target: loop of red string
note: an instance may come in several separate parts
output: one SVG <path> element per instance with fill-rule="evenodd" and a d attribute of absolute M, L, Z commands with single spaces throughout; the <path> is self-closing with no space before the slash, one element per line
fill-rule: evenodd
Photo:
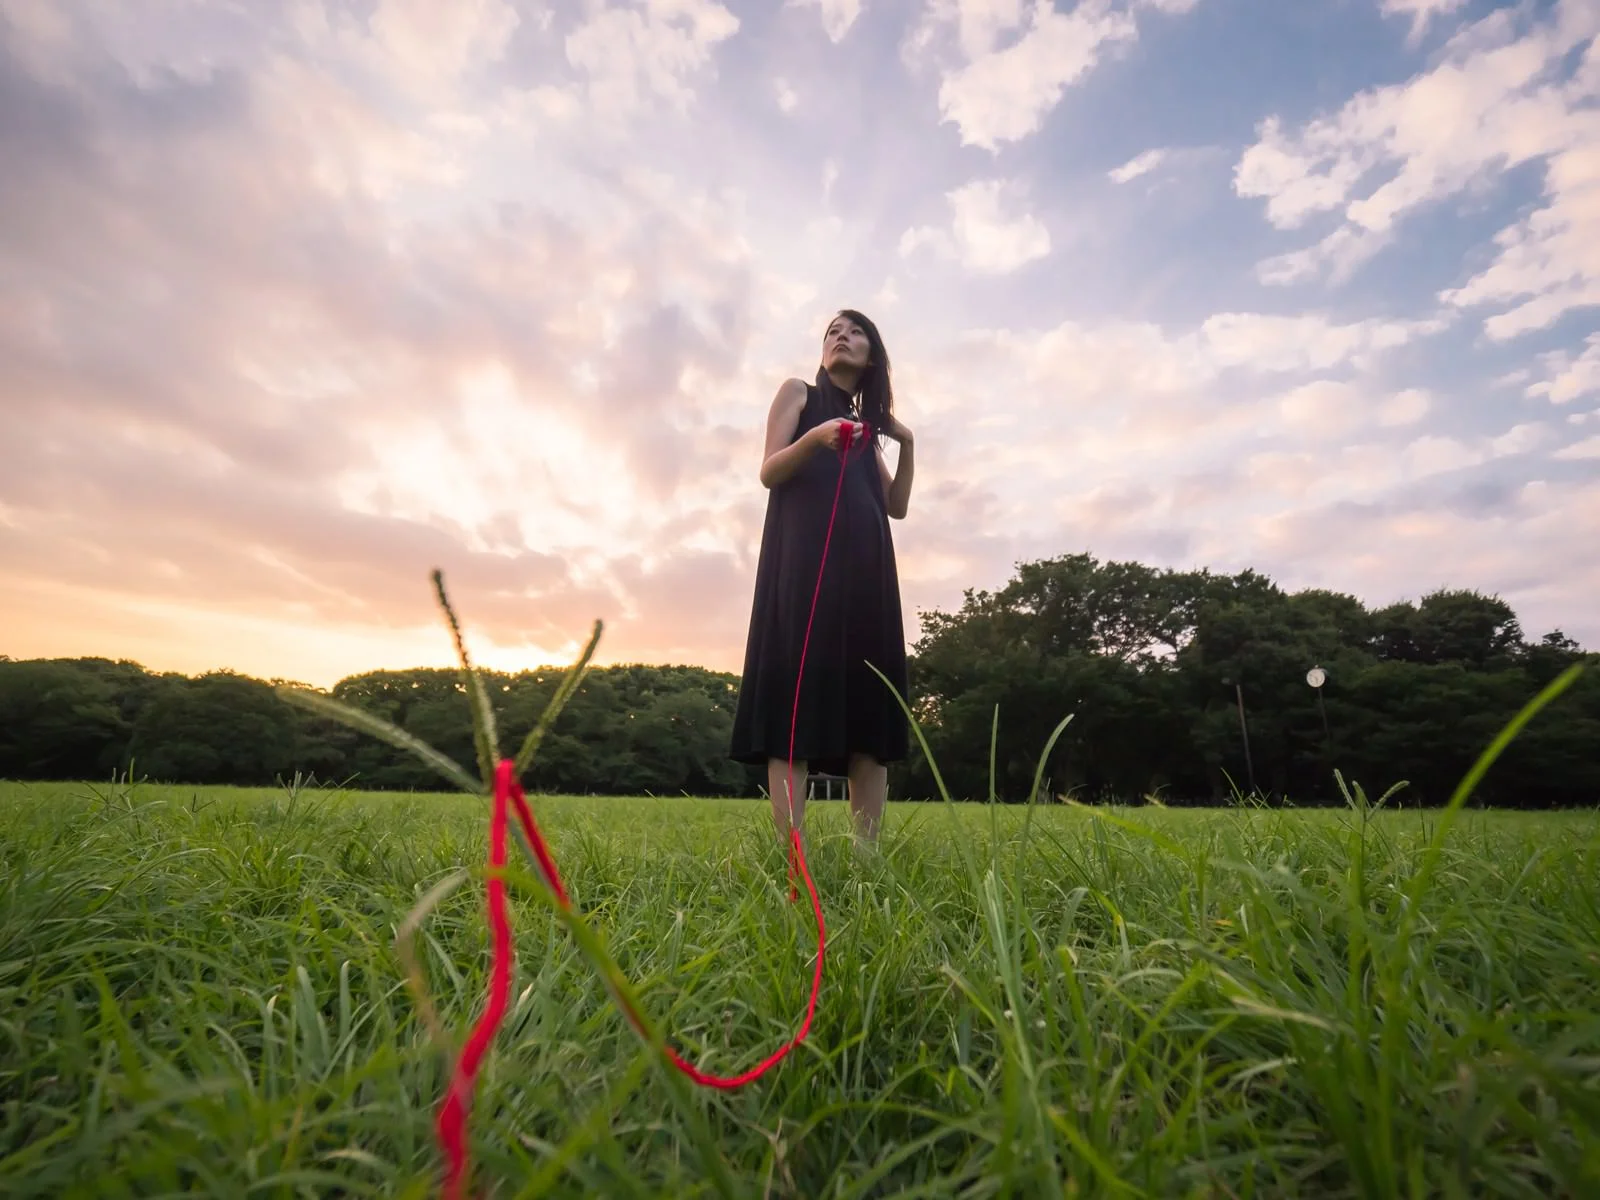
<path fill-rule="evenodd" d="M 491 969 L 485 1006 L 458 1058 L 451 1081 L 436 1118 L 436 1135 L 447 1162 L 443 1194 L 451 1200 L 459 1200 L 468 1172 L 467 1120 L 481 1063 L 506 1012 L 514 954 L 503 873 L 506 864 L 508 823 L 512 811 L 536 857 L 541 875 L 565 911 L 573 907 L 509 758 L 497 763 L 492 800 L 486 896 L 492 947 Z M 731 1090 L 757 1079 L 784 1058 L 806 1036 L 814 1017 L 823 970 L 826 936 L 820 900 L 806 863 L 800 833 L 793 819 L 794 751 L 801 683 L 827 557 L 851 447 L 869 442 L 872 427 L 863 421 L 841 428 L 840 469 L 800 658 L 791 723 L 787 779 L 790 847 L 789 868 L 790 900 L 798 898 L 793 874 L 798 870 L 808 888 L 817 925 L 817 952 L 805 1017 L 793 1037 L 764 1060 L 738 1076 L 718 1076 L 698 1070 L 668 1044 L 664 1053 L 677 1069 L 700 1086 Z M 643 1023 L 627 1002 L 619 997 L 620 1006 L 634 1028 L 643 1035 Z"/>

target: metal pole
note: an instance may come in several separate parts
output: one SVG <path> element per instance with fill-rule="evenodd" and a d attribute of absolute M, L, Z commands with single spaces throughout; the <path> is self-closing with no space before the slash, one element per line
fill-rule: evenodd
<path fill-rule="evenodd" d="M 1306 682 L 1315 691 L 1320 715 L 1324 730 L 1324 749 L 1326 762 L 1330 770 L 1332 759 L 1331 732 L 1326 712 L 1322 690 L 1327 680 L 1327 673 L 1318 665 L 1314 665 L 1306 674 Z"/>
<path fill-rule="evenodd" d="M 1235 687 L 1244 748 L 1247 766 L 1247 775 L 1252 795 L 1256 794 L 1257 790 L 1248 735 L 1248 730 L 1242 693 L 1242 685 L 1236 682 Z"/>

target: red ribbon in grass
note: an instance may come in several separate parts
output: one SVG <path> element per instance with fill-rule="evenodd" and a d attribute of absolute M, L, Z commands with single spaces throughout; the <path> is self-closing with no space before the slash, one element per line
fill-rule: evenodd
<path fill-rule="evenodd" d="M 512 810 L 538 862 L 542 876 L 565 911 L 572 907 L 551 853 L 539 829 L 510 758 L 497 763 L 492 800 L 486 898 L 492 945 L 492 961 L 485 1006 L 458 1058 L 447 1093 L 436 1117 L 436 1135 L 447 1162 L 443 1193 L 450 1200 L 459 1200 L 469 1172 L 467 1125 L 480 1065 L 505 1015 L 515 954 L 504 881 L 509 818 Z M 805 1017 L 794 1036 L 759 1064 L 736 1076 L 718 1076 L 698 1070 L 669 1045 L 664 1051 L 674 1066 L 698 1085 L 726 1090 L 736 1089 L 764 1075 L 806 1037 L 814 1017 L 823 970 L 826 938 L 821 902 L 807 866 L 800 834 L 793 820 L 793 762 L 801 682 L 826 561 L 851 446 L 868 440 L 872 429 L 866 422 L 853 422 L 842 433 L 840 448 L 841 466 L 803 644 L 792 715 L 788 768 L 788 792 L 790 799 L 790 900 L 798 898 L 793 876 L 797 869 L 807 885 L 817 925 L 817 955 Z M 638 1032 L 644 1033 L 642 1020 L 620 996 L 619 1006 Z"/>

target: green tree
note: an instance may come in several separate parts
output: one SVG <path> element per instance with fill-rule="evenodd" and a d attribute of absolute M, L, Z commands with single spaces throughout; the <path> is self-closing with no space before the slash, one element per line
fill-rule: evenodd
<path fill-rule="evenodd" d="M 1299 802 L 1331 801 L 1337 793 L 1332 771 L 1339 761 L 1343 742 L 1325 733 L 1316 693 L 1304 681 L 1311 666 L 1322 666 L 1329 676 L 1326 692 L 1330 730 L 1342 731 L 1346 725 L 1337 719 L 1342 686 L 1372 664 L 1373 619 L 1357 598 L 1317 588 L 1290 595 L 1251 572 L 1233 581 L 1218 581 L 1200 607 L 1196 636 L 1181 661 L 1195 711 L 1194 742 L 1211 775 L 1209 789 L 1214 797 L 1226 796 L 1230 783 L 1244 789 L 1252 776 L 1262 794 L 1294 797 Z M 1238 712 L 1242 697 L 1249 737 L 1249 756 Z"/>
<path fill-rule="evenodd" d="M 1409 779 L 1408 802 L 1440 803 L 1484 745 L 1531 696 L 1586 653 L 1560 630 L 1526 643 L 1515 613 L 1502 599 L 1469 591 L 1439 591 L 1370 612 L 1356 597 L 1321 588 L 1289 593 L 1258 572 L 1170 571 L 1079 554 L 1020 564 L 1014 578 L 997 591 L 968 591 L 958 611 L 927 613 L 910 661 L 911 703 L 956 797 L 987 796 L 991 729 L 997 706 L 996 791 L 1004 801 L 1026 800 L 1041 747 L 1063 715 L 1074 716 L 1045 767 L 1051 793 L 1129 801 L 1156 792 L 1166 803 L 1213 802 L 1249 777 L 1237 706 L 1243 692 L 1256 785 L 1270 798 L 1335 803 L 1334 767 L 1375 790 Z M 121 768 L 176 782 L 265 783 L 296 770 L 369 788 L 435 789 L 439 781 L 411 756 L 277 699 L 265 684 L 226 671 L 191 679 L 105 659 L 11 661 L 0 656 L 0 774 L 24 778 L 89 777 Z M 591 670 L 544 741 L 528 781 L 537 790 L 574 793 L 753 794 L 764 774 L 725 758 L 740 680 L 698 667 L 633 664 Z M 1586 676 L 1512 744 L 1478 794 L 1483 802 L 1518 807 L 1593 804 L 1600 799 L 1600 677 Z M 339 681 L 331 694 L 398 724 L 470 767 L 475 763 L 467 696 L 454 668 L 369 672 Z M 506 739 L 517 739 L 540 718 L 566 668 L 543 667 L 514 674 L 483 673 Z M 895 796 L 931 797 L 937 789 L 916 744 L 890 775 Z M 1304 682 L 1312 664 L 1328 672 L 1320 694 Z"/>
<path fill-rule="evenodd" d="M 1053 791 L 1089 795 L 1132 794 L 1170 787 L 1183 772 L 1174 765 L 1189 745 L 1189 731 L 1171 705 L 1177 658 L 1190 645 L 1210 579 L 1204 572 L 1159 571 L 1133 563 L 1101 563 L 1086 554 L 1020 565 L 1016 579 L 996 593 L 968 591 L 957 614 L 927 613 L 913 657 L 913 708 L 928 733 L 947 785 L 959 796 L 983 796 L 988 789 L 988 753 L 995 707 L 1000 708 L 1001 728 L 996 744 L 996 787 L 1007 800 L 1026 800 L 1038 757 L 1055 725 L 1070 712 L 1073 718 L 1046 767 Z M 935 790 L 931 772 L 918 751 L 901 774 L 901 788 L 928 796 Z"/>
<path fill-rule="evenodd" d="M 110 682 L 81 663 L 68 660 L 33 660 L 0 664 L 0 777 L 19 779 L 65 779 L 106 776 L 119 764 L 127 740 L 128 725 L 118 706 L 116 693 Z"/>
<path fill-rule="evenodd" d="M 1439 590 L 1424 596 L 1416 605 L 1406 602 L 1390 605 L 1375 615 L 1373 643 L 1377 656 L 1386 660 L 1435 665 L 1454 662 L 1484 668 L 1510 665 L 1522 645 L 1522 631 L 1513 609 L 1501 599 L 1463 590 Z"/>
<path fill-rule="evenodd" d="M 159 781 L 204 784 L 266 785 L 293 771 L 297 724 L 291 711 L 263 681 L 225 671 L 209 673 L 164 689 L 138 714 L 129 749 L 139 774 Z"/>

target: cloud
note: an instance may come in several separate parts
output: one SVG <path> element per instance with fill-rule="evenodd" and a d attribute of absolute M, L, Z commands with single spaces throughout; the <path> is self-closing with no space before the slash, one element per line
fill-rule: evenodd
<path fill-rule="evenodd" d="M 1399 354 L 1443 333 L 1441 321 L 1338 320 L 1328 315 L 1230 313 L 1175 327 L 1131 321 L 1063 322 L 1036 330 L 974 330 L 941 349 L 926 348 L 904 383 L 905 415 L 918 428 L 920 512 L 914 523 L 919 569 L 910 585 L 940 605 L 959 605 L 963 580 L 1005 578 L 1014 561 L 1076 550 L 1178 566 L 1264 569 L 1287 586 L 1334 586 L 1375 603 L 1449 584 L 1502 590 L 1534 627 L 1560 624 L 1591 642 L 1600 629 L 1577 618 L 1587 574 L 1540 565 L 1582 558 L 1588 527 L 1580 520 L 1569 531 L 1546 519 L 1546 504 L 1582 494 L 1587 447 L 1549 423 L 1472 410 L 1464 396 L 1447 406 L 1426 387 L 1389 385 Z M 1514 539 L 1522 521 L 1531 521 L 1538 547 L 1480 558 L 1481 573 L 1448 559 L 1452 545 Z M 1432 527 L 1452 538 L 1417 559 L 1393 547 Z M 1325 546 L 1324 527 L 1339 535 Z M 1013 407 L 998 398 L 1027 397 Z"/>
<path fill-rule="evenodd" d="M 1018 29 L 1024 24 L 1028 10 L 1025 0 L 956 0 L 949 4 L 929 3 L 924 24 L 918 32 L 927 39 L 935 36 L 941 27 L 954 23 L 961 53 L 970 61 L 992 53 L 1001 37 Z"/>
<path fill-rule="evenodd" d="M 836 44 L 843 41 L 861 14 L 862 6 L 861 0 L 787 0 L 791 4 L 804 7 L 815 7 L 819 9 L 824 31 L 830 40 Z"/>
<path fill-rule="evenodd" d="M 1531 630 L 1560 625 L 1589 643 L 1600 628 L 1583 619 L 1585 596 L 1599 582 L 1584 548 L 1597 529 L 1588 513 L 1563 528 L 1554 506 L 1600 499 L 1584 469 L 1587 443 L 1542 459 L 1556 435 L 1550 426 L 1528 421 L 1479 433 L 1457 432 L 1443 415 L 1429 427 L 1420 394 L 1383 388 L 1381 360 L 1345 378 L 1279 384 L 1281 356 L 1222 367 L 1198 327 L 1171 332 L 1125 326 L 1058 329 L 964 346 L 926 371 L 985 382 L 955 418 L 919 416 L 921 515 L 915 526 L 918 569 L 908 585 L 950 607 L 973 578 L 1004 580 L 1014 561 L 1078 550 L 1175 566 L 1264 569 L 1287 587 L 1329 586 L 1380 604 L 1444 585 L 1497 590 L 1515 604 Z M 985 423 L 969 419 L 989 395 L 1026 394 L 1029 405 Z M 912 391 L 919 409 L 932 389 L 921 376 Z"/>
<path fill-rule="evenodd" d="M 1060 553 L 1061 526 L 1044 518 L 1079 494 L 1121 495 L 1134 479 L 1159 484 L 1162 502 L 1135 530 L 1112 522 L 1089 527 L 1094 545 L 1121 545 L 1125 554 L 1186 546 L 1179 560 L 1192 561 L 1204 529 L 1235 520 L 1237 509 L 1274 504 L 1274 494 L 1239 477 L 1239 463 L 1267 447 L 1310 454 L 1322 442 L 1365 438 L 1376 456 L 1395 453 L 1384 446 L 1419 404 L 1378 382 L 1387 355 L 1428 334 L 1422 326 L 1378 322 L 1336 322 L 1322 316 L 1290 320 L 1259 314 L 1221 314 L 1184 329 L 1169 330 L 1145 321 L 1064 322 L 1040 330 L 978 329 L 942 346 L 924 346 L 897 383 L 903 415 L 919 432 L 918 487 L 927 488 L 955 473 L 990 481 L 1004 501 L 1003 519 L 1015 542 L 1034 554 Z M 953 530 L 919 524 L 946 546 Z M 973 560 L 973 570 L 988 569 L 988 560 Z M 957 381 L 982 381 L 973 389 Z"/>
<path fill-rule="evenodd" d="M 781 379 L 814 371 L 820 332 L 834 308 L 870 296 L 896 361 L 897 411 L 919 434 L 918 480 L 909 520 L 894 524 L 907 615 L 1004 582 L 1017 561 L 1078 550 L 1175 566 L 1257 567 L 1293 587 L 1319 581 L 1381 599 L 1448 583 L 1512 588 L 1529 627 L 1558 624 L 1595 642 L 1583 568 L 1594 529 L 1561 508 L 1591 501 L 1600 339 L 1555 328 L 1526 356 L 1484 344 L 1463 306 L 1364 291 L 1300 312 L 1282 290 L 1257 295 L 1238 254 L 1190 203 L 1107 215 L 1205 150 L 1163 145 L 1114 168 L 1133 188 L 1076 187 L 1106 171 L 1105 148 L 1159 145 L 1136 120 L 1137 71 L 1106 77 L 1107 136 L 1091 145 L 999 136 L 1049 117 L 1038 81 L 1060 66 L 1017 50 L 1081 22 L 1143 23 L 1193 6 L 1123 0 L 1055 11 L 1007 0 L 935 0 L 906 49 L 947 79 L 899 80 L 892 6 L 851 24 L 847 74 L 833 52 L 808 62 L 709 0 L 457 5 L 165 5 L 149 30 L 112 0 L 0 6 L 0 518 L 0 653 L 134 654 L 163 669 L 232 668 L 323 681 L 370 667 L 450 662 L 425 575 L 443 566 L 482 662 L 511 668 L 568 659 L 596 616 L 608 622 L 601 657 L 738 667 L 767 494 L 756 480 L 766 409 Z M 1361 123 L 1394 115 L 1384 107 L 1279 124 L 1268 210 L 1287 223 L 1275 271 L 1305 283 L 1403 246 L 1412 264 L 1441 261 L 1428 215 L 1451 221 L 1450 204 L 1399 206 L 1385 229 L 1362 204 L 1404 167 L 1411 143 Z M 1466 28 L 1429 63 L 1569 101 L 1595 74 L 1562 9 L 1540 26 L 1530 10 Z M 1546 193 L 1519 211 L 1494 187 L 1502 161 L 1489 156 L 1460 192 L 1474 219 L 1514 228 L 1582 182 L 1535 153 L 1521 176 Z M 941 141 L 935 94 L 952 79 L 965 125 L 1015 162 L 974 176 L 967 146 Z M 1295 185 L 1295 173 L 1334 177 L 1366 148 L 1371 164 L 1326 200 Z M 1294 71 L 1293 85 L 1247 103 L 1303 112 L 1316 89 Z M 1462 287 L 1503 253 L 1492 243 L 1435 286 Z M 1509 543 L 1464 565 L 1417 531 L 1466 545 Z M 1081 54 L 1099 64 L 1135 45 L 1133 35 L 1103 38 Z M 1002 55 L 1008 91 L 962 71 Z M 1071 287 L 1044 260 L 1059 258 L 1073 228 Z"/>
<path fill-rule="evenodd" d="M 1337 285 L 1348 281 L 1360 267 L 1373 258 L 1393 240 L 1388 233 L 1360 229 L 1346 225 L 1338 228 L 1310 247 L 1270 257 L 1257 264 L 1256 275 L 1261 282 L 1270 286 L 1280 286 L 1312 281 L 1325 274 L 1328 282 Z"/>
<path fill-rule="evenodd" d="M 503 0 L 464 0 L 444 6 L 425 0 L 381 0 L 369 21 L 374 41 L 384 57 L 411 82 L 457 79 L 468 67 L 499 59 L 519 22 L 517 11 Z"/>
<path fill-rule="evenodd" d="M 1122 165 L 1108 172 L 1109 178 L 1115 183 L 1124 184 L 1151 172 L 1164 162 L 1169 152 L 1161 147 L 1143 152 Z"/>
<path fill-rule="evenodd" d="M 1518 455 L 1531 453 L 1545 444 L 1552 435 L 1551 426 L 1538 422 L 1524 422 L 1513 426 L 1505 432 L 1491 439 L 1490 445 L 1493 455 Z"/>
<path fill-rule="evenodd" d="M 601 118 L 623 119 L 658 101 L 680 112 L 687 110 L 697 85 L 710 76 L 713 50 L 736 34 L 741 23 L 728 9 L 712 0 L 642 0 L 638 5 L 608 4 L 601 1 L 565 40 L 567 60 L 586 77 L 585 94 L 587 102 Z"/>
<path fill-rule="evenodd" d="M 1248 313 L 1218 313 L 1204 320 L 1197 335 L 1215 361 L 1224 366 L 1249 365 L 1262 370 L 1324 370 L 1346 363 L 1364 369 L 1378 355 L 1443 331 L 1447 322 L 1438 318 L 1403 320 L 1365 319 L 1340 323 L 1316 313 L 1289 315 Z"/>
<path fill-rule="evenodd" d="M 1443 334 L 1443 320 L 1335 320 L 1327 315 L 1219 314 L 1182 329 L 1130 322 L 1066 323 L 1033 334 L 999 331 L 973 339 L 941 370 L 957 378 L 980 378 L 984 395 L 1027 394 L 1026 416 L 989 427 L 963 426 L 962 469 L 972 477 L 998 481 L 997 504 L 1023 558 L 1079 548 L 1177 565 L 1265 569 L 1287 587 L 1335 586 L 1377 603 L 1446 584 L 1502 591 L 1532 627 L 1563 626 L 1588 643 L 1600 628 L 1578 616 L 1595 571 L 1574 570 L 1595 527 L 1584 519 L 1563 530 L 1546 504 L 1590 501 L 1595 488 L 1583 473 L 1593 448 L 1550 424 L 1473 409 L 1465 396 L 1446 406 L 1425 387 L 1387 387 L 1398 353 Z M 1502 552 L 1452 562 L 1451 553 L 1497 541 Z M 1415 531 L 1436 531 L 1426 555 L 1410 555 Z M 1526 522 L 1534 546 L 1512 546 Z M 935 439 L 922 461 L 941 455 Z"/>
<path fill-rule="evenodd" d="M 912 537 L 896 531 L 898 568 L 908 605 L 925 608 L 960 602 L 962 591 L 976 579 L 1003 579 L 1023 553 L 1027 538 L 1021 536 L 1016 505 L 987 483 L 975 482 L 970 456 L 962 466 L 933 463 L 918 466 L 917 525 L 920 530 L 939 530 L 937 537 L 922 533 Z M 915 624 L 908 625 L 908 635 L 915 638 Z"/>
<path fill-rule="evenodd" d="M 1137 14 L 1183 15 L 1194 9 L 1199 0 L 1081 0 L 1064 13 L 1050 0 L 928 0 L 923 19 L 909 32 L 902 54 L 913 66 L 932 59 L 938 64 L 941 79 L 938 98 L 941 121 L 956 124 L 961 142 L 997 153 L 1003 145 L 1022 141 L 1038 131 L 1069 88 L 1082 80 L 1107 55 L 1130 45 L 1138 39 Z"/>
<path fill-rule="evenodd" d="M 1583 460 L 1600 459 L 1600 435 L 1596 435 L 1571 444 L 1556 452 L 1553 457 L 1563 460 Z"/>
<path fill-rule="evenodd" d="M 1393 395 L 1383 406 L 1379 419 L 1382 425 L 1396 427 L 1414 424 L 1424 418 L 1432 409 L 1432 401 L 1425 389 L 1409 388 Z"/>
<path fill-rule="evenodd" d="M 1331 116 L 1317 117 L 1296 130 L 1269 116 L 1236 166 L 1234 187 L 1239 196 L 1264 200 L 1267 219 L 1279 229 L 1296 230 L 1324 213 L 1341 213 L 1343 222 L 1311 247 L 1269 260 L 1260 267 L 1263 280 L 1275 283 L 1299 282 L 1325 274 L 1340 281 L 1383 248 L 1400 222 L 1515 165 L 1538 162 L 1544 169 L 1544 204 L 1496 234 L 1494 259 L 1460 286 L 1441 291 L 1440 299 L 1458 308 L 1498 307 L 1484 321 L 1485 332 L 1496 341 L 1548 326 L 1568 310 L 1600 302 L 1600 208 L 1595 199 L 1595 151 L 1600 119 L 1591 102 L 1600 73 L 1594 35 L 1600 31 L 1600 9 L 1582 0 L 1561 0 L 1548 20 L 1531 21 L 1525 9 L 1503 9 L 1456 34 L 1435 66 L 1407 82 L 1363 91 Z M 1445 9 L 1436 4 L 1407 6 L 1417 21 Z"/>
<path fill-rule="evenodd" d="M 118 30 L 92 29 L 106 56 L 61 52 L 0 25 L 0 149 L 12 174 L 0 197 L 0 367 L 0 537 L 19 605 L 69 591 L 79 616 L 137 602 L 148 615 L 138 638 L 182 637 L 180 615 L 201 606 L 272 626 L 261 645 L 284 649 L 293 623 L 397 631 L 427 622 L 426 571 L 445 566 L 488 643 L 558 650 L 597 616 L 614 617 L 608 651 L 649 657 L 652 620 L 635 615 L 676 568 L 648 565 L 665 529 L 681 521 L 674 546 L 740 529 L 750 502 L 724 397 L 752 390 L 745 359 L 753 296 L 764 280 L 737 236 L 737 199 L 628 167 L 597 181 L 572 216 L 512 201 L 452 208 L 451 137 L 430 135 L 289 53 L 190 78 L 159 75 L 139 86 L 116 66 Z M 235 637 L 240 668 L 277 674 Z M 292 673 L 326 683 L 316 662 L 296 657 Z M 33 626 L 34 645 L 61 644 L 49 622 Z M 126 652 L 84 634 L 100 653 Z M 416 85 L 439 104 L 434 78 Z"/>
<path fill-rule="evenodd" d="M 1347 381 L 1331 380 L 1317 380 L 1292 389 L 1279 400 L 1278 409 L 1288 427 L 1313 435 L 1337 437 L 1348 433 L 1359 426 L 1364 415 L 1365 401 L 1361 388 Z"/>
<path fill-rule="evenodd" d="M 1029 213 L 1014 211 L 1025 197 L 1018 185 L 999 180 L 979 180 L 963 185 L 945 194 L 952 216 L 950 227 L 921 226 L 905 230 L 899 245 L 901 256 L 907 256 L 926 246 L 976 272 L 987 274 L 1006 274 L 1051 253 L 1050 235 L 1043 223 Z"/>
<path fill-rule="evenodd" d="M 1216 314 L 1187 330 L 1169 331 L 1149 322 L 1106 321 L 1092 324 L 1069 321 L 1041 330 L 971 330 L 954 344 L 933 352 L 932 366 L 908 383 L 920 409 L 935 419 L 962 419 L 970 447 L 992 445 L 983 464 L 989 470 L 1070 481 L 1070 488 L 1111 482 L 1127 471 L 1170 469 L 1184 475 L 1233 458 L 1243 446 L 1251 453 L 1265 439 L 1303 439 L 1394 422 L 1393 409 L 1415 409 L 1416 398 L 1399 399 L 1372 378 L 1386 355 L 1434 332 L 1428 322 L 1336 322 L 1319 315 L 1285 318 L 1251 313 Z M 982 378 L 985 394 L 1029 396 L 1025 417 L 996 415 L 989 426 L 970 424 L 972 398 L 943 381 Z"/>
<path fill-rule="evenodd" d="M 1447 16 L 1460 10 L 1466 4 L 1466 0 L 1380 0 L 1380 10 L 1385 17 L 1403 16 L 1411 18 L 1411 24 L 1407 43 L 1414 45 L 1418 43 L 1436 18 Z"/>
<path fill-rule="evenodd" d="M 1600 333 L 1593 333 L 1586 338 L 1583 351 L 1574 359 L 1567 351 L 1556 351 L 1544 356 L 1544 362 L 1549 374 L 1545 379 L 1532 384 L 1525 390 L 1529 396 L 1545 396 L 1552 404 L 1563 405 L 1593 393 L 1600 393 Z"/>
<path fill-rule="evenodd" d="M 1037 0 L 1025 14 L 1023 4 L 1009 1 L 960 0 L 952 7 L 965 63 L 944 73 L 938 95 L 941 118 L 958 126 L 962 143 L 996 152 L 1003 143 L 1019 141 L 1036 132 L 1067 89 L 1093 68 L 1107 48 L 1132 41 L 1138 36 L 1134 19 L 1126 9 L 1113 7 L 1108 0 L 1085 0 L 1069 13 L 1058 12 L 1051 0 Z M 1000 49 L 994 43 L 1026 24 L 1018 38 Z M 932 8 L 934 26 L 950 20 L 942 6 Z"/>
<path fill-rule="evenodd" d="M 1590 477 L 1502 484 L 1483 474 L 1453 489 L 1418 490 L 1406 500 L 1339 501 L 1290 509 L 1260 518 L 1239 531 L 1233 546 L 1212 540 L 1203 549 L 1216 554 L 1239 554 L 1237 547 L 1297 565 L 1281 581 L 1293 586 L 1330 586 L 1363 596 L 1371 606 L 1412 597 L 1437 587 L 1462 587 L 1502 596 L 1516 608 L 1531 637 L 1556 626 L 1593 641 L 1593 624 L 1582 619 L 1584 600 L 1600 586 L 1600 567 L 1592 554 L 1573 553 L 1578 547 L 1600 543 L 1600 486 Z M 1475 506 L 1468 502 L 1471 487 L 1480 489 L 1487 503 Z M 1553 575 L 1547 564 L 1565 560 L 1567 568 Z M 1397 578 L 1393 563 L 1408 563 L 1404 579 Z"/>

